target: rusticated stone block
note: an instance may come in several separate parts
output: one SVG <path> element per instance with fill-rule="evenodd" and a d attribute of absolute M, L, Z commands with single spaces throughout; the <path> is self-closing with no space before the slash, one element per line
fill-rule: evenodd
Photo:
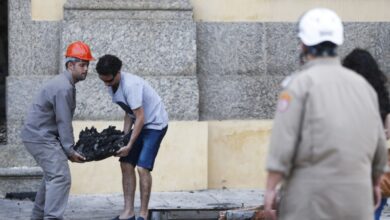
<path fill-rule="evenodd" d="M 279 84 L 284 77 L 274 77 L 265 76 L 261 77 L 235 76 L 225 76 L 223 77 L 206 77 L 200 79 L 201 84 L 200 93 L 200 113 L 201 120 L 215 120 L 238 119 L 273 119 L 277 95 L 280 89 Z"/>
<path fill-rule="evenodd" d="M 123 62 L 123 68 L 130 72 L 134 72 L 141 75 L 170 76 L 187 76 L 196 74 L 196 40 L 195 23 L 190 20 L 142 20 L 120 19 L 88 19 L 84 20 L 71 20 L 63 22 L 62 47 L 63 52 L 67 44 L 74 41 L 82 40 L 89 44 L 95 57 L 99 57 L 107 53 L 117 55 Z M 91 62 L 91 68 L 94 72 L 96 62 Z"/>
<path fill-rule="evenodd" d="M 198 114 L 199 98 L 197 77 L 193 76 L 146 76 L 145 78 L 157 92 L 161 97 L 171 120 L 198 120 L 199 116 Z M 76 108 L 74 118 L 76 120 L 122 120 L 124 113 L 116 104 L 112 103 L 111 99 L 103 82 L 100 81 L 96 75 L 89 75 L 86 80 L 76 84 Z M 10 76 L 7 81 L 7 101 L 7 113 L 8 121 L 13 122 L 8 124 L 8 129 L 10 130 L 9 139 L 18 135 L 14 133 L 18 131 L 19 124 L 16 122 L 22 122 L 33 100 L 45 82 L 54 76 Z"/>
<path fill-rule="evenodd" d="M 54 75 L 58 72 L 60 61 L 60 59 L 64 56 L 58 57 L 60 47 L 60 22 L 56 21 L 31 21 L 31 1 L 16 0 L 14 1 L 9 1 L 9 50 L 9 75 Z"/>
<path fill-rule="evenodd" d="M 265 23 L 266 35 L 266 40 L 265 47 L 267 60 L 266 61 L 267 71 L 266 69 L 267 75 L 274 76 L 286 76 L 290 74 L 295 71 L 299 66 L 299 41 L 297 37 L 297 31 L 296 23 L 286 22 L 269 22 Z"/>
<path fill-rule="evenodd" d="M 254 76 L 258 76 L 265 75 L 265 51 L 263 50 L 265 38 L 264 25 L 261 23 L 237 23 L 199 22 L 197 25 L 197 37 L 198 53 L 197 57 L 198 69 L 198 74 L 202 75 L 217 76 L 233 75 Z"/>

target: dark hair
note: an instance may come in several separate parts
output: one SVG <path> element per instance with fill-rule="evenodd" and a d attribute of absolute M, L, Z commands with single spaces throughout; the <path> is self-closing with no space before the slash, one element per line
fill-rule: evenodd
<path fill-rule="evenodd" d="M 307 47 L 306 54 L 309 54 L 318 57 L 333 57 L 337 55 L 336 51 L 337 47 L 337 45 L 329 41 L 326 41 L 319 44 L 312 46 L 305 46 Z"/>
<path fill-rule="evenodd" d="M 65 60 L 65 68 L 68 69 L 68 65 L 69 63 L 73 63 L 73 64 L 77 62 L 81 62 L 84 61 L 89 63 L 90 62 L 86 60 L 82 60 L 78 58 L 72 57 L 66 57 Z"/>
<path fill-rule="evenodd" d="M 97 71 L 99 75 L 110 75 L 115 76 L 120 70 L 122 66 L 122 61 L 117 57 L 113 55 L 107 54 L 103 56 L 99 58 L 99 59 L 96 66 L 96 71 Z"/>
<path fill-rule="evenodd" d="M 355 49 L 343 59 L 343 66 L 353 70 L 364 77 L 371 85 L 375 90 L 377 92 L 379 104 L 380 114 L 383 122 L 384 122 L 387 114 L 390 113 L 390 106 L 389 93 L 386 87 L 387 85 L 387 78 L 383 72 L 379 68 L 378 64 L 369 52 L 365 50 L 357 48 Z"/>

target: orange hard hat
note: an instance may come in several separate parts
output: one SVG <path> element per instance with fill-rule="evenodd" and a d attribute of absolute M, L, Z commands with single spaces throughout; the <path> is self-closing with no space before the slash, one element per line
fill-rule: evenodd
<path fill-rule="evenodd" d="M 66 52 L 65 57 L 72 57 L 77 58 L 83 60 L 91 61 L 95 60 L 92 55 L 90 49 L 88 45 L 81 41 L 77 41 L 70 44 L 69 45 Z"/>

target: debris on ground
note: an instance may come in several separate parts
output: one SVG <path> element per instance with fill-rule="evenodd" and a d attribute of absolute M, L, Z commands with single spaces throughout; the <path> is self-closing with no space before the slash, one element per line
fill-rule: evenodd
<path fill-rule="evenodd" d="M 258 206 L 260 207 L 250 207 L 235 209 L 233 209 L 225 211 L 221 211 L 218 220 L 265 220 L 266 218 L 264 211 L 264 207 L 262 206 Z"/>

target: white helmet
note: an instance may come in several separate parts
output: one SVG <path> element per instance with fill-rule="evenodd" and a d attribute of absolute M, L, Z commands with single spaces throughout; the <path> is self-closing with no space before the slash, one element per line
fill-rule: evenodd
<path fill-rule="evenodd" d="M 299 22 L 299 31 L 298 36 L 305 46 L 313 46 L 321 43 L 327 41 L 329 41 L 337 45 L 341 45 L 344 41 L 343 30 L 343 26 L 341 20 L 335 12 L 331 10 L 324 8 L 316 8 L 306 12 L 301 18 Z"/>

